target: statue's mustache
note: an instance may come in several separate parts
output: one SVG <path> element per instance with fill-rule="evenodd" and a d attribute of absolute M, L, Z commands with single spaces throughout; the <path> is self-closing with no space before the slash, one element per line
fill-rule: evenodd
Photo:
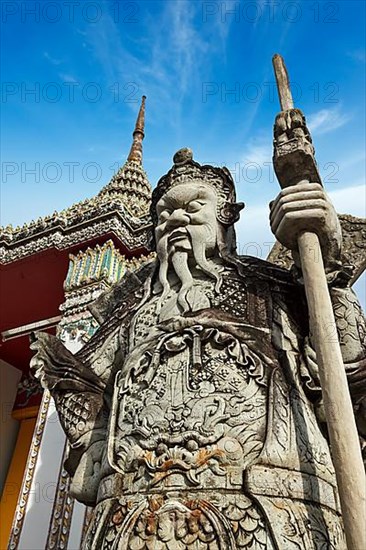
<path fill-rule="evenodd" d="M 173 243 L 182 239 L 187 239 L 191 242 L 191 236 L 187 228 L 185 227 L 178 227 L 180 228 L 175 228 L 170 231 L 167 235 L 167 241 L 168 245 L 175 244 Z"/>

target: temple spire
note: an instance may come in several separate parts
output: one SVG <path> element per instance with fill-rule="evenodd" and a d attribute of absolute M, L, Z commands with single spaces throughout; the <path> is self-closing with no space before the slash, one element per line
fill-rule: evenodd
<path fill-rule="evenodd" d="M 127 160 L 124 164 L 114 175 L 108 184 L 102 188 L 98 196 L 117 199 L 122 201 L 124 209 L 130 213 L 133 217 L 142 217 L 147 216 L 150 208 L 152 190 L 146 174 L 142 165 L 142 142 L 144 138 L 145 106 L 146 96 L 142 96 L 141 104 L 133 133 L 133 142 Z"/>
<path fill-rule="evenodd" d="M 127 161 L 130 162 L 130 161 L 138 163 L 141 167 L 142 163 L 142 142 L 144 138 L 145 109 L 145 104 L 146 96 L 143 94 L 140 108 L 136 122 L 135 128 L 133 134 L 133 141 Z"/>

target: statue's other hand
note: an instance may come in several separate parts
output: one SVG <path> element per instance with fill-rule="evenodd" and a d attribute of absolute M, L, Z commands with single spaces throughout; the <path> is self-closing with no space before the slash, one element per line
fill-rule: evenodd
<path fill-rule="evenodd" d="M 296 252 L 298 236 L 303 232 L 315 232 L 319 238 L 322 250 L 325 267 L 331 267 L 339 258 L 342 239 L 340 224 L 334 208 L 323 188 L 319 183 L 300 182 L 299 184 L 283 189 L 270 205 L 270 220 L 271 228 L 278 241 L 286 247 Z"/>
<path fill-rule="evenodd" d="M 102 438 L 103 444 L 107 420 L 107 412 L 104 407 L 104 384 L 88 365 L 84 365 L 65 347 L 59 339 L 52 335 L 44 333 L 38 333 L 31 338 L 31 349 L 37 352 L 31 361 L 31 367 L 44 388 L 50 391 L 56 405 L 61 425 L 74 451 L 73 456 L 74 463 L 69 465 L 72 472 L 77 466 L 81 452 L 88 448 L 95 437 Z"/>
<path fill-rule="evenodd" d="M 31 343 L 30 348 L 36 352 L 35 356 L 31 359 L 30 366 L 33 371 L 35 376 L 39 379 L 43 387 L 51 391 L 56 390 L 90 391 L 94 393 L 101 393 L 104 388 L 104 383 L 92 371 L 88 366 L 82 364 L 62 343 L 57 337 L 47 333 L 38 332 L 31 335 Z"/>
<path fill-rule="evenodd" d="M 40 380 L 41 384 L 49 389 L 53 389 L 52 384 L 48 384 L 47 375 L 48 372 L 52 371 L 52 357 L 50 353 L 50 350 L 57 340 L 53 335 L 41 332 L 32 332 L 30 335 L 30 349 L 36 352 L 34 356 L 31 358 L 30 367 L 33 372 L 34 376 Z"/>

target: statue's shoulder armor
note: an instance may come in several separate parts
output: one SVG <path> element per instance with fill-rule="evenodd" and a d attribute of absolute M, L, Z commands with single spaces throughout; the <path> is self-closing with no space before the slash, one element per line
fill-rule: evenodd
<path fill-rule="evenodd" d="M 145 262 L 138 270 L 128 272 L 123 276 L 122 280 L 118 283 L 110 290 L 104 293 L 89 306 L 90 311 L 100 324 L 110 319 L 115 314 L 117 310 L 125 309 L 123 304 L 130 305 L 131 298 L 135 297 L 138 292 L 138 290 L 142 288 L 147 278 L 151 277 L 154 271 L 156 264 L 155 260 Z"/>
<path fill-rule="evenodd" d="M 99 328 L 88 342 L 77 355 L 80 360 L 88 360 L 93 354 L 117 328 L 121 324 L 121 320 L 131 312 L 143 297 L 144 291 L 144 287 L 146 280 L 152 277 L 156 267 L 156 259 L 145 262 L 140 268 L 135 271 L 126 273 L 120 282 L 115 285 L 112 289 L 104 293 L 88 306 L 89 310 L 100 324 Z"/>
<path fill-rule="evenodd" d="M 280 267 L 266 260 L 251 256 L 237 256 L 238 265 L 240 274 L 244 276 L 256 278 L 265 281 L 274 286 L 276 285 L 282 289 L 294 290 L 300 288 L 291 271 Z"/>
<path fill-rule="evenodd" d="M 286 310 L 287 314 L 293 321 L 297 327 L 301 327 L 303 332 L 308 334 L 308 325 L 307 321 L 308 317 L 307 306 L 304 288 L 295 277 L 293 271 L 279 267 L 270 262 L 255 257 L 247 256 L 240 256 L 238 259 L 238 271 L 245 281 L 250 281 L 249 284 L 253 289 L 264 287 L 264 293 L 268 293 L 271 297 L 271 307 L 275 306 Z"/>

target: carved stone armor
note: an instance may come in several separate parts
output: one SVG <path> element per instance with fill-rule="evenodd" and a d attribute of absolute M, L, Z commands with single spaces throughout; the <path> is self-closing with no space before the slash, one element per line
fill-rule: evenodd
<path fill-rule="evenodd" d="M 140 303 L 114 332 L 115 347 L 126 350 L 127 358 L 115 377 L 108 437 L 108 447 L 104 451 L 95 520 L 85 543 L 85 548 L 282 548 L 321 548 L 328 539 L 328 548 L 345 548 L 335 478 L 327 443 L 318 425 L 314 406 L 319 396 L 318 386 L 299 350 L 304 347 L 307 324 L 298 321 L 307 317 L 303 297 L 286 272 L 274 268 L 264 262 L 244 258 L 239 266 L 225 268 L 220 294 L 215 294 L 213 282 L 203 279 L 194 286 L 203 288 L 212 306 L 184 319 L 169 331 L 163 322 L 157 329 L 157 296 L 152 296 L 150 287 Z M 98 353 L 98 364 L 112 361 L 110 344 Z"/>

